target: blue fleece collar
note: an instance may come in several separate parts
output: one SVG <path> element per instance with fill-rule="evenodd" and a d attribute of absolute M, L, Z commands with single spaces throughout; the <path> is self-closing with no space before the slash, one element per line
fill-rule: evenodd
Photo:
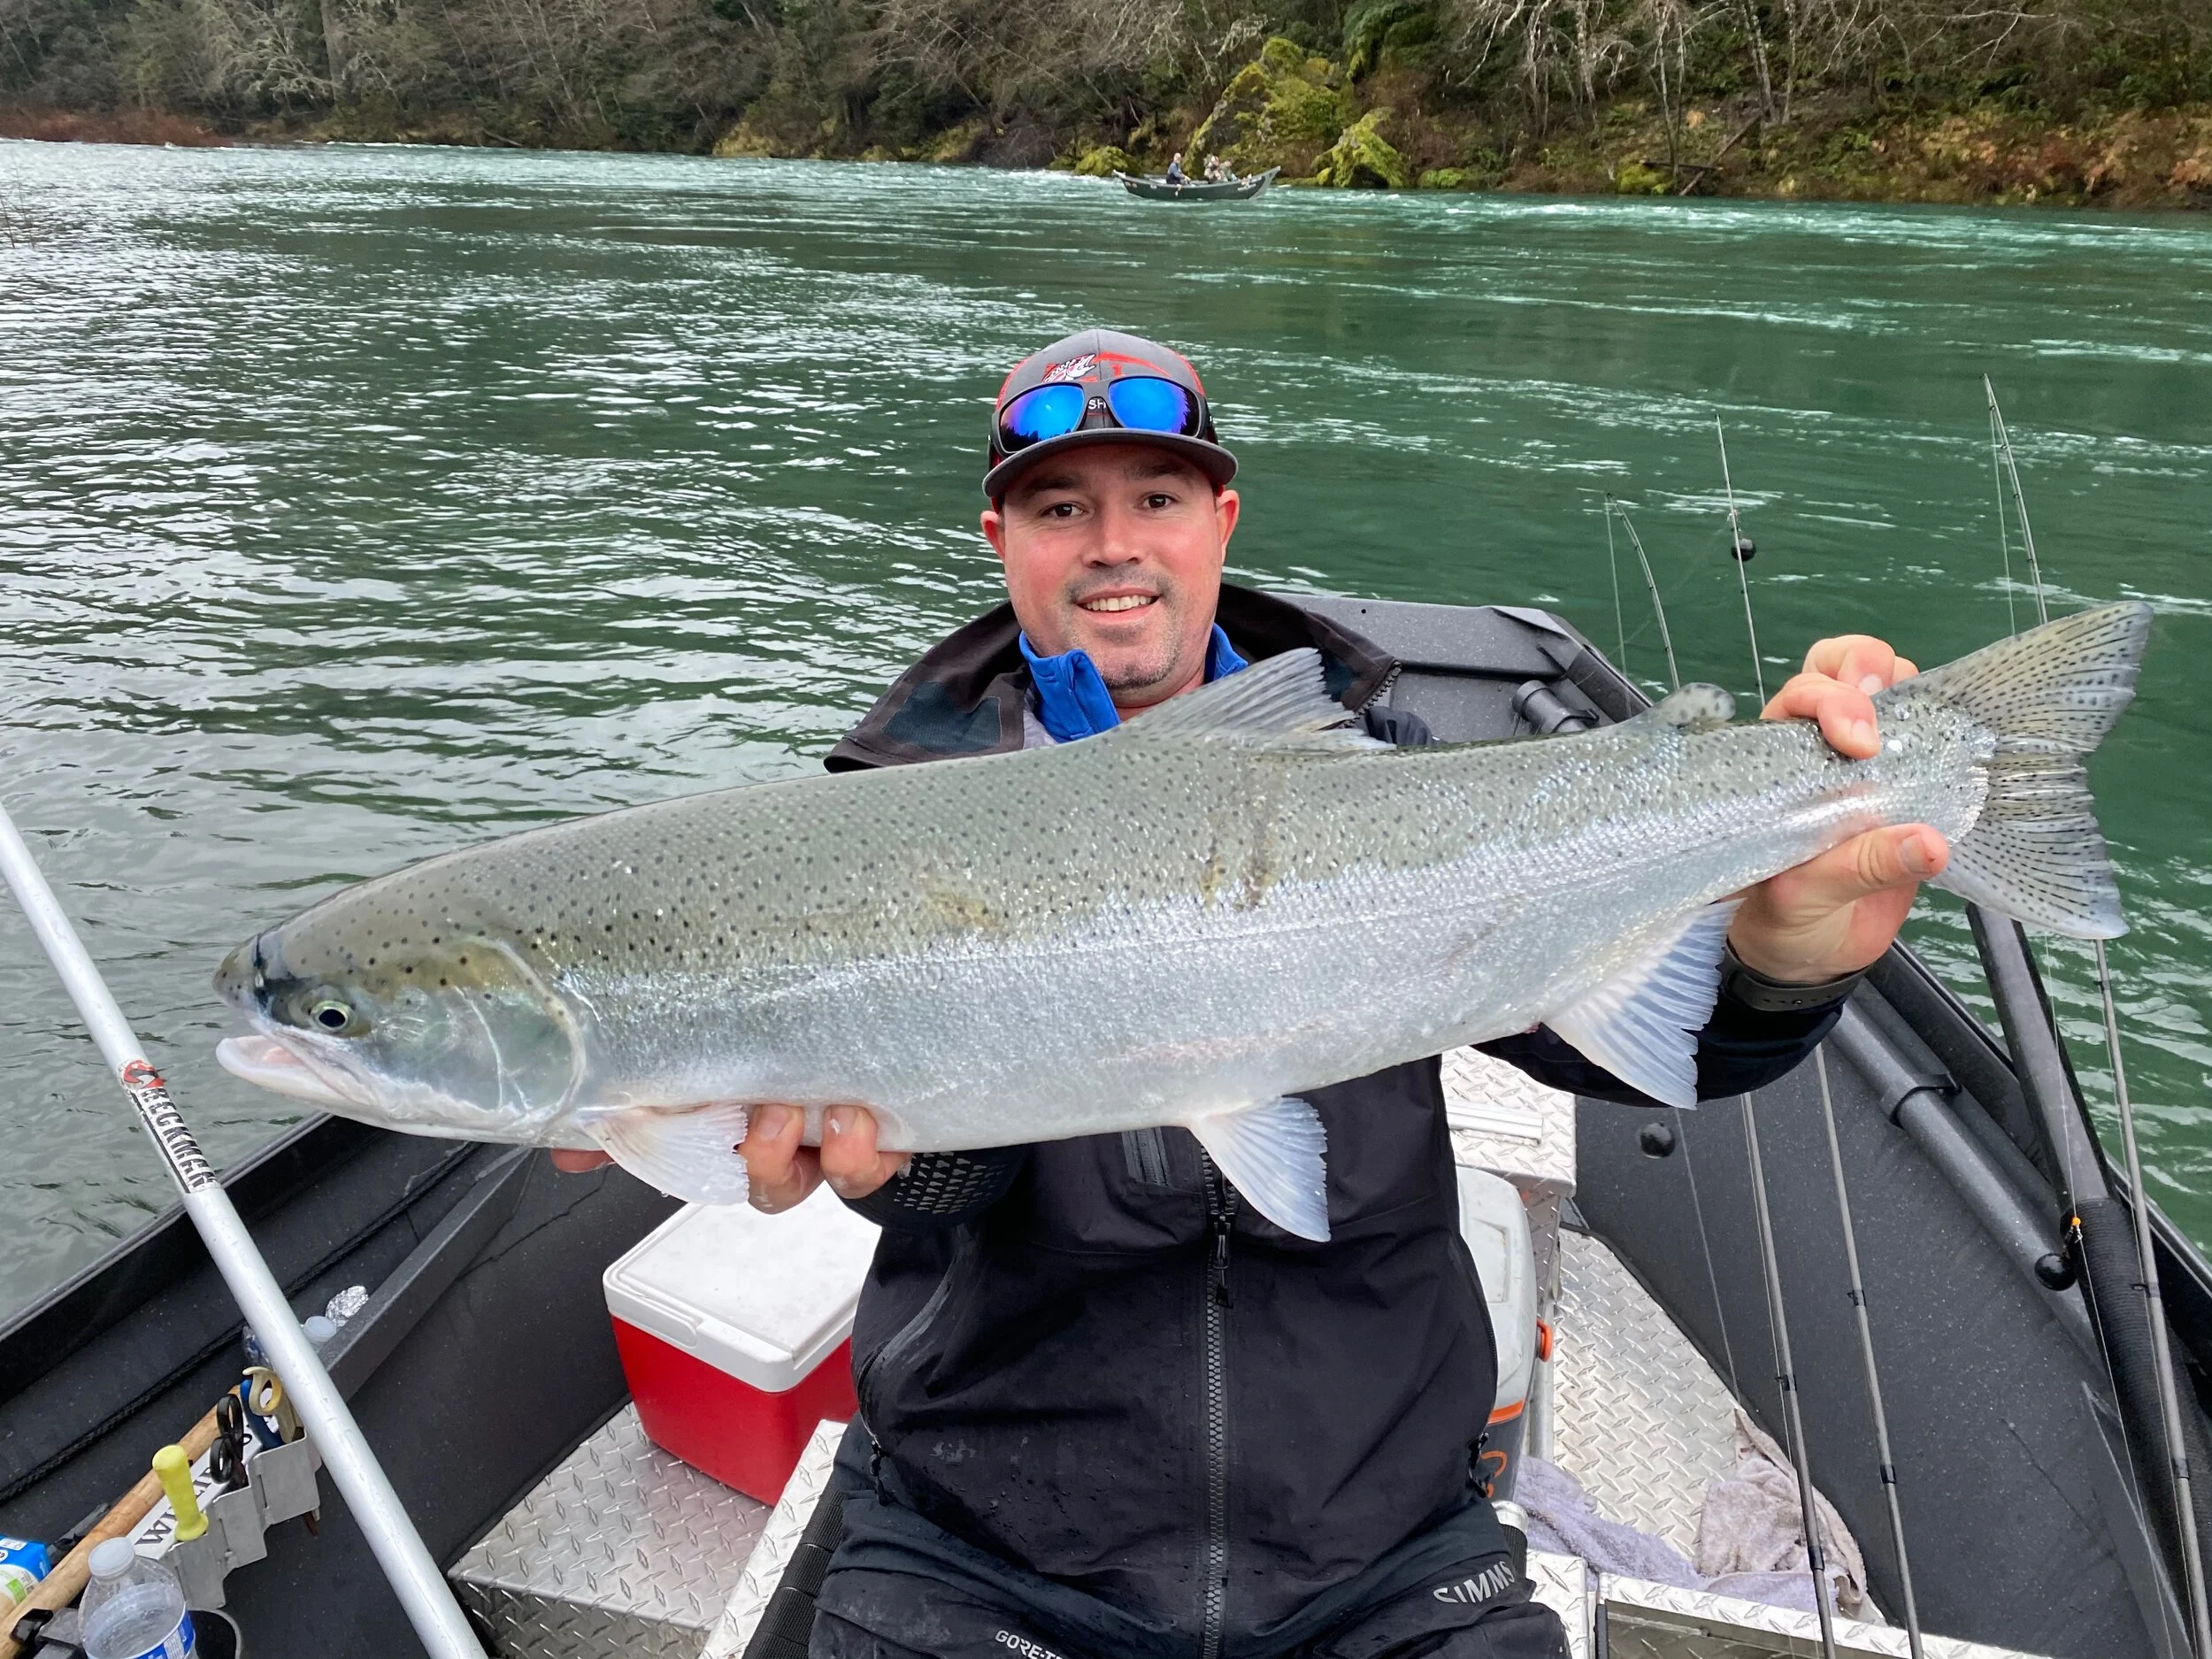
<path fill-rule="evenodd" d="M 1056 741 L 1068 741 L 1110 730 L 1120 724 L 1119 715 L 1098 671 L 1086 652 L 1079 649 L 1051 657 L 1040 657 L 1024 633 L 1018 635 L 1019 650 L 1029 665 L 1037 695 L 1041 724 Z M 1204 678 L 1208 683 L 1246 668 L 1248 663 L 1234 649 L 1218 623 L 1210 629 Z"/>

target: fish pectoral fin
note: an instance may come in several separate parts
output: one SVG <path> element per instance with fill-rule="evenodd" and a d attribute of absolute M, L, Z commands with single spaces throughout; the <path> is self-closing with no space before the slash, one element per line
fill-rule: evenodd
<path fill-rule="evenodd" d="M 1325 1166 L 1325 1133 L 1314 1107 L 1302 1099 L 1285 1097 L 1256 1106 L 1213 1113 L 1188 1124 L 1188 1127 L 1236 1190 L 1268 1219 L 1291 1233 L 1318 1242 L 1329 1238 Z"/>
<path fill-rule="evenodd" d="M 1327 692 L 1321 653 L 1311 648 L 1300 648 L 1263 660 L 1146 711 L 1143 717 L 1101 735 L 1118 744 L 1200 740 L 1256 745 L 1356 750 L 1388 749 L 1392 746 L 1369 735 L 1348 708 Z"/>
<path fill-rule="evenodd" d="M 1695 1034 L 1709 1019 L 1719 992 L 1719 969 L 1729 926 L 1740 902 L 1732 897 L 1695 911 L 1634 961 L 1567 1009 L 1542 1022 L 1581 1054 L 1638 1090 L 1669 1105 L 1686 1108 L 1696 1105 Z"/>
<path fill-rule="evenodd" d="M 634 1108 L 589 1118 L 584 1125 L 588 1133 L 619 1166 L 657 1189 L 686 1201 L 708 1205 L 738 1205 L 748 1202 L 748 1169 L 736 1149 L 746 1135 L 749 1108 L 737 1103 L 715 1103 L 684 1109 Z"/>

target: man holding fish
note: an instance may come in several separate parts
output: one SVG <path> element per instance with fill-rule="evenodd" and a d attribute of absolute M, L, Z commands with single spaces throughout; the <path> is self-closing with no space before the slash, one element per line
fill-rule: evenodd
<path fill-rule="evenodd" d="M 1352 1165 L 1369 1190 L 1331 1197 L 1340 1261 L 1298 1256 L 1299 1287 L 1236 1285 L 1244 1218 L 1192 1141 L 1156 1131 L 982 1155 L 884 1153 L 864 1106 L 832 1106 L 812 1149 L 796 1108 L 757 1107 L 743 1147 L 757 1208 L 787 1209 L 823 1181 L 887 1228 L 855 1342 L 879 1467 L 846 1548 L 823 1590 L 816 1654 L 840 1655 L 1179 1652 L 1538 1655 L 1565 1651 L 1557 1622 L 1518 1586 L 1482 1577 L 1503 1544 L 1467 1472 L 1494 1387 L 1480 1302 L 1448 1248 L 1393 1273 L 1390 1258 L 1452 1225 L 1436 1062 L 1429 1059 L 1317 1093 L 1340 1177 Z M 973 750 L 977 708 L 999 696 L 992 747 L 1076 741 L 1245 666 L 1243 656 L 1310 643 L 1376 689 L 1376 652 L 1280 603 L 1220 583 L 1240 504 L 1190 365 L 1150 342 L 1098 332 L 1059 342 L 1018 367 L 1000 394 L 982 530 L 1003 562 L 1010 607 L 963 631 L 903 679 L 832 756 L 832 767 L 895 764 Z M 1928 827 L 1871 830 L 1759 887 L 1728 930 L 1739 968 L 1701 1043 L 1701 1094 L 1736 1093 L 1787 1071 L 1824 1033 L 1856 974 L 1883 952 L 1947 845 Z M 1870 755 L 1877 742 L 1870 694 L 1915 671 L 1877 639 L 1824 641 L 1766 712 L 1817 721 L 1840 753 Z M 1488 1045 L 1555 1086 L 1598 1094 L 1629 1093 L 1542 1030 Z M 1202 1301 L 1219 1294 L 1225 1420 L 1210 1446 Z M 1418 721 L 1378 710 L 1369 729 L 1394 741 L 1424 741 Z M 1328 1310 L 1383 1299 L 1331 1333 Z M 963 1256 L 958 1229 L 985 1237 Z"/>
<path fill-rule="evenodd" d="M 911 668 L 829 757 L 831 773 L 634 808 L 463 850 L 338 894 L 234 951 L 217 983 L 254 1026 L 219 1052 L 235 1073 L 333 1110 L 419 1132 L 550 1145 L 569 1169 L 614 1160 L 680 1196 L 786 1210 L 823 1182 L 885 1227 L 853 1336 L 861 1411 L 841 1454 L 856 1485 L 812 1636 L 817 1659 L 1532 1659 L 1564 1654 L 1564 1632 L 1506 1565 L 1506 1538 L 1472 1479 L 1494 1392 L 1494 1348 L 1458 1219 L 1436 1054 L 1470 1041 L 1574 1093 L 1674 1106 L 1760 1087 L 1809 1055 L 1929 879 L 2023 921 L 2096 939 L 2123 929 L 2081 764 L 2130 700 L 2148 609 L 2120 604 L 2061 619 L 1925 673 L 1862 635 L 1821 641 L 1757 723 L 1731 726 L 1725 693 L 1688 686 L 1633 721 L 1536 743 L 1444 746 L 1382 698 L 1396 664 L 1333 623 L 1220 580 L 1240 503 L 1195 372 L 1172 351 L 1097 330 L 1025 358 L 995 400 L 982 528 L 1003 562 L 1010 603 L 960 629 Z"/>

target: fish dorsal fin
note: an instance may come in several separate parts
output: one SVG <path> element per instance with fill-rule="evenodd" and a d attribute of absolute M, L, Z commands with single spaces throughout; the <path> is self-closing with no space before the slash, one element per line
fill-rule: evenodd
<path fill-rule="evenodd" d="M 1731 898 L 1694 911 L 1675 929 L 1654 941 L 1642 955 L 1573 1005 L 1543 1022 L 1578 1051 L 1630 1086 L 1671 1107 L 1696 1105 L 1696 1033 L 1704 1027 L 1717 1000 L 1721 964 L 1728 927 L 1740 901 Z"/>
<path fill-rule="evenodd" d="M 1320 652 L 1311 648 L 1301 648 L 1263 660 L 1142 713 L 1104 736 L 1116 741 L 1207 741 L 1268 746 L 1290 745 L 1356 749 L 1389 748 L 1351 722 L 1356 718 L 1325 690 Z"/>
<path fill-rule="evenodd" d="M 1694 733 L 1713 729 L 1732 721 L 1735 712 L 1735 699 L 1726 689 L 1710 683 L 1694 682 L 1681 686 L 1635 719 L 1652 719 Z"/>

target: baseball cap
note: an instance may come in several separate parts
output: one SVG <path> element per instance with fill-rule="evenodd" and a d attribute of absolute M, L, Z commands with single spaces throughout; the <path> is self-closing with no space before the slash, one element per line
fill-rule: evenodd
<path fill-rule="evenodd" d="M 1179 353 L 1141 336 L 1094 328 L 1069 335 L 1022 359 L 1007 376 L 997 395 L 992 416 L 985 493 L 996 501 L 1034 462 L 1079 445 L 1104 443 L 1140 443 L 1167 449 L 1191 460 L 1217 488 L 1232 480 L 1239 465 L 1234 456 L 1218 442 L 1202 383 L 1194 367 Z M 1087 395 L 1079 424 L 1072 428 L 1009 450 L 1005 420 L 1010 408 L 1027 393 L 1055 384 L 1079 386 Z M 1112 382 L 1126 380 L 1164 380 L 1186 394 L 1187 413 L 1178 431 L 1124 424 L 1109 397 Z"/>

